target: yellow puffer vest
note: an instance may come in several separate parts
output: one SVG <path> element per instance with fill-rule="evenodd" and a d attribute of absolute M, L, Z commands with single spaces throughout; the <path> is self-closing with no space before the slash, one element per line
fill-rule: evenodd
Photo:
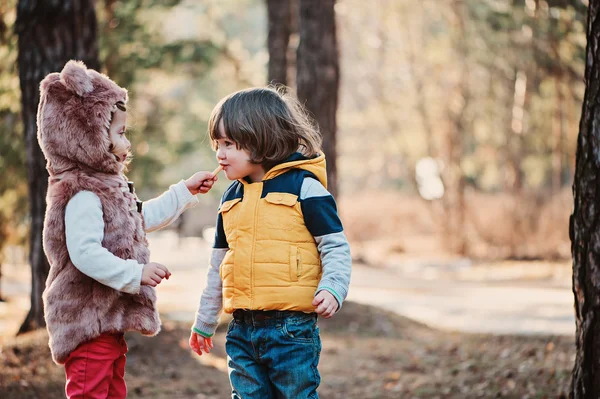
<path fill-rule="evenodd" d="M 221 264 L 220 273 L 223 284 L 223 311 L 230 313 L 237 309 L 264 310 L 289 310 L 314 312 L 312 301 L 322 274 L 320 257 L 313 237 L 305 225 L 299 197 L 300 187 L 306 172 L 294 173 L 294 169 L 309 172 L 326 187 L 325 157 L 321 155 L 315 158 L 288 162 L 276 166 L 267 172 L 261 182 L 250 183 L 240 180 L 233 184 L 242 184 L 243 198 L 225 199 L 219 210 L 223 221 L 223 226 L 229 249 Z"/>

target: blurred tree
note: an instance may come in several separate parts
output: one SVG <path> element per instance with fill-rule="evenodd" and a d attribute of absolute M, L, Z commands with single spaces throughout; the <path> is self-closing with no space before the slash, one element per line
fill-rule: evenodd
<path fill-rule="evenodd" d="M 599 206 L 600 196 L 598 189 L 600 185 L 600 163 L 598 155 L 600 151 L 600 130 L 597 122 L 600 118 L 600 110 L 597 105 L 600 101 L 600 0 L 590 0 L 587 34 L 587 50 L 585 76 L 586 86 L 578 137 L 575 173 L 573 189 L 574 199 L 574 207 L 570 222 L 570 233 L 573 262 L 573 289 L 575 304 L 576 326 L 576 344 L 577 352 L 572 377 L 569 397 L 575 399 L 600 398 L 600 304 L 598 300 L 600 296 L 600 232 L 598 225 L 600 218 Z"/>
<path fill-rule="evenodd" d="M 465 0 L 461 1 L 413 0 L 409 1 L 381 0 L 375 3 L 362 3 L 358 0 L 338 0 L 336 4 L 343 70 L 339 107 L 340 180 L 347 191 L 394 189 L 411 195 L 415 188 L 414 175 L 415 165 L 424 157 L 431 156 L 438 159 L 445 179 L 450 175 L 449 138 L 461 139 L 451 163 L 460 168 L 464 181 L 464 231 L 471 240 L 487 244 L 498 256 L 525 257 L 555 255 L 557 246 L 548 245 L 549 252 L 540 251 L 533 255 L 528 251 L 547 241 L 536 235 L 568 215 L 562 210 L 554 221 L 547 217 L 549 208 L 558 208 L 560 198 L 551 194 L 560 191 L 562 198 L 571 180 L 578 110 L 583 93 L 585 22 L 585 1 Z M 507 228 L 489 229 L 490 214 L 483 211 L 482 198 L 498 199 L 498 215 Z M 437 212 L 444 200 L 430 203 L 433 220 L 446 220 L 455 216 Z M 446 181 L 446 196 L 454 195 L 450 181 Z M 459 4 L 464 24 L 457 23 L 456 14 Z M 359 156 L 364 162 L 351 162 Z M 469 251 L 484 247 L 475 245 Z"/>
<path fill-rule="evenodd" d="M 448 189 L 443 199 L 446 215 L 443 219 L 446 245 L 450 250 L 463 256 L 467 254 L 467 241 L 465 227 L 465 177 L 461 162 L 464 156 L 465 136 L 470 131 L 468 110 L 471 104 L 471 97 L 469 79 L 470 72 L 469 53 L 466 24 L 467 22 L 465 6 L 463 0 L 456 0 L 452 2 L 453 46 L 455 50 L 456 58 L 454 62 L 459 66 L 460 73 L 451 90 L 452 101 L 447 102 L 448 131 L 446 137 L 446 161 L 447 167 L 444 174 L 444 181 Z"/>
<path fill-rule="evenodd" d="M 27 161 L 31 223 L 30 230 L 30 261 L 32 273 L 31 308 L 18 332 L 22 333 L 44 326 L 42 295 L 49 268 L 42 246 L 42 231 L 46 204 L 45 199 L 48 175 L 45 166 L 45 161 L 37 140 L 36 113 L 39 100 L 39 83 L 48 73 L 60 71 L 66 62 L 71 59 L 81 60 L 90 68 L 99 69 L 98 50 L 96 32 L 97 24 L 93 0 L 19 0 L 17 7 L 17 17 L 15 28 L 18 38 L 18 61 L 21 92 L 22 115 Z"/>
<path fill-rule="evenodd" d="M 288 85 L 287 73 L 288 71 L 288 62 L 287 58 L 289 41 L 291 32 L 291 15 L 290 0 L 266 0 L 268 20 L 268 28 L 267 45 L 269 53 L 268 74 L 268 82 L 272 84 L 277 84 Z"/>
<path fill-rule="evenodd" d="M 20 108 L 19 83 L 17 72 L 17 39 L 13 32 L 16 15 L 16 0 L 0 3 L 0 167 L 2 174 L 0 181 L 0 277 L 3 263 L 7 260 L 6 249 L 7 244 L 22 245 L 26 238 L 27 188 L 24 145 L 23 147 L 22 127 L 19 117 Z M 0 291 L 0 301 L 3 295 Z"/>
<path fill-rule="evenodd" d="M 582 33 L 584 29 L 585 5 L 580 1 L 574 2 L 534 0 L 507 2 L 501 7 L 487 3 L 469 2 L 470 19 L 476 22 L 477 33 L 471 37 L 481 37 L 490 51 L 477 51 L 474 70 L 485 68 L 490 78 L 487 92 L 477 91 L 487 99 L 481 103 L 487 108 L 477 108 L 476 124 L 496 120 L 502 131 L 501 139 L 481 141 L 475 138 L 474 144 L 493 151 L 493 159 L 477 159 L 477 150 L 467 154 L 469 160 L 482 166 L 471 170 L 469 177 L 477 184 L 485 171 L 494 163 L 500 172 L 496 186 L 508 194 L 507 220 L 510 224 L 509 233 L 502 242 L 507 246 L 509 257 L 528 257 L 527 243 L 540 229 L 542 219 L 540 209 L 553 199 L 551 192 L 557 193 L 570 182 L 571 157 L 575 152 L 567 137 L 574 137 L 576 126 L 570 115 L 575 112 L 579 102 L 577 88 L 581 85 L 583 66 Z M 479 235 L 490 243 L 497 237 L 484 226 L 478 226 Z"/>
<path fill-rule="evenodd" d="M 176 16 L 197 14 L 199 19 L 213 12 L 212 2 L 203 3 L 200 10 L 190 2 L 175 0 L 134 0 L 126 2 L 114 0 L 105 0 L 99 9 L 100 41 L 101 58 L 104 62 L 106 74 L 121 85 L 128 88 L 130 95 L 129 113 L 131 117 L 130 131 L 135 159 L 128 172 L 128 177 L 134 180 L 142 195 L 164 188 L 164 183 L 157 177 L 165 167 L 179 158 L 196 150 L 197 135 L 191 133 L 206 121 L 187 104 L 195 102 L 194 81 L 208 74 L 216 57 L 227 52 L 228 42 L 219 43 L 211 36 L 196 35 L 193 29 L 183 29 L 174 33 L 177 23 L 173 21 Z M 222 30 L 213 26 L 210 17 L 196 22 L 208 25 L 215 35 Z"/>
<path fill-rule="evenodd" d="M 298 97 L 312 115 L 317 123 L 323 136 L 323 148 L 327 161 L 328 190 L 335 196 L 337 195 L 337 184 L 336 117 L 338 102 L 339 78 L 340 73 L 334 8 L 335 0 L 299 0 L 299 28 L 300 40 L 297 51 L 297 89 Z"/>
<path fill-rule="evenodd" d="M 103 7 L 99 9 L 101 56 L 104 61 L 106 74 L 125 87 L 132 88 L 140 79 L 145 79 L 144 72 L 150 70 L 159 70 L 183 72 L 188 75 L 202 74 L 220 50 L 211 38 L 197 38 L 190 34 L 184 34 L 180 37 L 165 37 L 165 28 L 162 24 L 165 14 L 178 7 L 185 8 L 185 4 L 180 6 L 181 0 L 135 0 L 126 2 L 115 0 L 104 0 Z"/>
<path fill-rule="evenodd" d="M 7 238 L 6 227 L 6 221 L 3 215 L 0 212 L 0 283 L 1 285 L 2 278 L 2 265 L 5 261 L 5 256 L 2 250 L 5 244 Z M 1 286 L 0 287 L 0 302 L 4 302 L 4 299 L 2 293 Z"/>

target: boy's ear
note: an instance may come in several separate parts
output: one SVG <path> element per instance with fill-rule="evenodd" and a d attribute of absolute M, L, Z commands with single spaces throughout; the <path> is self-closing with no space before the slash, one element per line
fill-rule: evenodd
<path fill-rule="evenodd" d="M 65 86 L 69 91 L 73 92 L 79 96 L 81 96 L 92 91 L 93 89 L 92 79 L 87 72 L 87 68 L 84 63 L 80 61 L 70 60 L 66 64 L 60 74 L 60 78 Z"/>

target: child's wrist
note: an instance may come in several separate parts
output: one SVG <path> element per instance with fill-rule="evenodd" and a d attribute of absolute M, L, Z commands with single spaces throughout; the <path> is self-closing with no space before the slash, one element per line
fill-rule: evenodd
<path fill-rule="evenodd" d="M 192 330 L 194 332 L 199 335 L 200 335 L 205 338 L 210 338 L 215 334 L 210 334 L 203 332 L 199 330 L 195 327 L 193 327 Z"/>
<path fill-rule="evenodd" d="M 195 199 L 195 195 L 192 190 L 193 188 L 194 187 L 190 188 L 188 183 L 187 180 L 182 180 L 174 186 L 179 198 L 184 202 L 186 202 L 190 200 L 190 199 L 194 197 Z"/>

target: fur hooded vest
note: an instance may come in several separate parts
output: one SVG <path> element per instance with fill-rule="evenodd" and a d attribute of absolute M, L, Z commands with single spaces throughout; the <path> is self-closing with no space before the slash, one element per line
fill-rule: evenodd
<path fill-rule="evenodd" d="M 97 337 L 103 333 L 113 333 L 134 330 L 150 336 L 158 333 L 160 326 L 154 287 L 141 286 L 139 293 L 134 295 L 120 292 L 102 284 L 80 272 L 72 263 L 66 246 L 65 227 L 65 208 L 70 199 L 80 191 L 90 191 L 97 195 L 101 202 L 105 227 L 102 245 L 114 255 L 123 259 L 134 259 L 141 264 L 149 263 L 149 252 L 141 214 L 137 211 L 135 195 L 130 192 L 122 172 L 123 165 L 109 152 L 110 142 L 108 132 L 112 115 L 118 101 L 127 102 L 127 91 L 102 74 L 86 68 L 82 62 L 68 61 L 61 73 L 51 73 L 40 83 L 40 100 L 37 117 L 38 127 L 38 140 L 47 161 L 49 180 L 43 236 L 44 250 L 51 266 L 43 297 L 45 318 L 50 338 L 49 343 L 54 361 L 60 364 L 65 362 L 68 356 L 79 344 Z"/>

